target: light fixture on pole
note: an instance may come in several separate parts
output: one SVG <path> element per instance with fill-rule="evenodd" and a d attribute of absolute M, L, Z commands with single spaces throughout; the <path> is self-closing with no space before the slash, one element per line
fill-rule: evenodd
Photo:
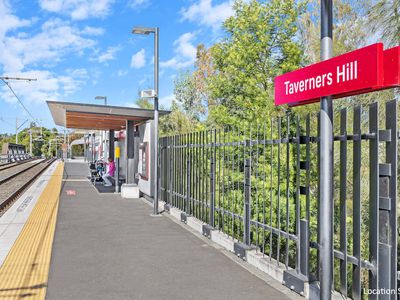
<path fill-rule="evenodd" d="M 96 95 L 95 100 L 104 100 L 104 104 L 106 107 L 107 103 L 107 97 L 105 96 L 97 96 Z"/>
<path fill-rule="evenodd" d="M 152 98 L 154 98 L 154 155 L 153 160 L 155 164 L 154 173 L 154 191 L 153 214 L 158 215 L 158 167 L 158 123 L 159 115 L 158 108 L 159 86 L 159 27 L 135 27 L 132 31 L 133 34 L 149 35 L 150 33 L 154 33 L 154 94 Z"/>

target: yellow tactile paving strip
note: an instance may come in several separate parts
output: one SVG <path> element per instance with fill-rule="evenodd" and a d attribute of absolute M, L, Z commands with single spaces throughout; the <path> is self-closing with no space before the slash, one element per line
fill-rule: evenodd
<path fill-rule="evenodd" d="M 46 294 L 48 276 L 50 264 L 53 239 L 55 230 L 60 191 L 61 189 L 64 165 L 60 162 L 40 197 L 19 236 L 3 264 L 0 270 L 0 299 L 44 299 Z"/>

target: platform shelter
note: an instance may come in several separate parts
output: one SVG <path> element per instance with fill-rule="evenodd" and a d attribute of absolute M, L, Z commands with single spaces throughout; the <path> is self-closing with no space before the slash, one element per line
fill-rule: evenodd
<path fill-rule="evenodd" d="M 85 158 L 87 162 L 92 162 L 99 159 L 107 160 L 108 157 L 115 158 L 118 166 L 118 178 L 116 178 L 115 183 L 124 182 L 122 189 L 123 194 L 128 196 L 130 195 L 123 192 L 136 187 L 142 195 L 146 197 L 152 197 L 154 192 L 153 176 L 155 165 L 152 159 L 154 148 L 154 124 L 153 120 L 154 114 L 153 110 L 138 108 L 98 105 L 92 104 L 52 101 L 46 101 L 56 125 L 65 127 L 65 128 L 86 130 L 88 134 L 84 136 L 85 154 Z M 167 115 L 170 111 L 159 111 L 160 116 Z M 116 147 L 121 150 L 115 151 Z M 119 155 L 115 157 L 116 151 Z"/>

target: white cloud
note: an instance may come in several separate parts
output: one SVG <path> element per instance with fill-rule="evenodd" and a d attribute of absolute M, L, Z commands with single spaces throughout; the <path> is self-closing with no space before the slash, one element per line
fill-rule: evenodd
<path fill-rule="evenodd" d="M 0 36 L 0 65 L 2 65 L 4 73 L 13 73 L 23 71 L 27 65 L 37 64 L 41 62 L 49 64 L 53 64 L 59 61 L 66 55 L 71 53 L 76 53 L 80 54 L 86 49 L 91 48 L 97 43 L 93 40 L 85 37 L 79 29 L 71 26 L 68 22 L 64 22 L 58 19 L 50 19 L 41 26 L 41 31 L 35 35 L 31 36 L 19 35 L 7 35 L 7 31 L 3 36 Z"/>
<path fill-rule="evenodd" d="M 92 35 L 97 35 L 101 33 L 101 29 L 90 27 L 81 30 L 67 22 L 57 19 L 50 19 L 35 28 L 35 34 L 28 34 L 19 29 L 29 26 L 38 21 L 37 19 L 23 20 L 14 15 L 8 1 L 0 0 L 0 17 L 2 21 L 0 28 L 0 69 L 4 75 L 15 77 L 37 78 L 37 81 L 23 82 L 14 81 L 10 83 L 12 87 L 25 104 L 41 104 L 47 99 L 59 99 L 74 93 L 84 85 L 89 77 L 87 70 L 83 68 L 65 70 L 64 74 L 57 74 L 44 68 L 53 66 L 67 55 L 76 54 L 81 55 L 85 49 L 93 48 L 96 42 L 85 36 Z M 17 101 L 10 91 L 6 86 L 1 86 L 0 91 L 0 99 L 7 102 L 13 103 Z"/>
<path fill-rule="evenodd" d="M 128 6 L 134 9 L 139 10 L 148 7 L 150 4 L 150 0 L 130 0 L 128 4 Z"/>
<path fill-rule="evenodd" d="M 201 0 L 187 8 L 182 8 L 180 12 L 182 16 L 182 20 L 185 21 L 186 20 L 199 23 L 201 25 L 207 26 L 213 28 L 214 30 L 218 29 L 225 20 L 229 17 L 233 15 L 233 8 L 232 10 L 233 1 L 229 0 L 213 6 L 212 0 Z"/>
<path fill-rule="evenodd" d="M 103 63 L 108 61 L 116 59 L 115 54 L 122 49 L 121 48 L 120 46 L 116 46 L 114 47 L 108 47 L 108 49 L 103 53 L 99 54 L 97 58 L 93 59 L 94 60 L 100 62 L 98 63 Z"/>
<path fill-rule="evenodd" d="M 145 57 L 145 49 L 141 49 L 141 50 L 134 54 L 131 59 L 131 68 L 139 69 L 145 66 L 146 62 Z"/>
<path fill-rule="evenodd" d="M 128 70 L 125 70 L 122 69 L 118 70 L 116 74 L 118 77 L 122 77 L 128 74 Z"/>
<path fill-rule="evenodd" d="M 160 66 L 164 68 L 169 68 L 178 69 L 185 68 L 191 66 L 194 62 L 196 58 L 196 48 L 191 41 L 195 38 L 195 33 L 188 32 L 182 35 L 176 40 L 175 40 L 173 44 L 175 47 L 174 51 L 176 55 L 172 58 L 166 61 L 160 62 Z"/>
<path fill-rule="evenodd" d="M 69 15 L 72 19 L 81 20 L 86 19 L 92 17 L 105 17 L 110 13 L 111 7 L 115 0 L 39 0 L 39 4 L 41 8 L 50 12 L 65 14 Z"/>
<path fill-rule="evenodd" d="M 104 34 L 104 29 L 99 27 L 95 27 L 87 26 L 80 32 L 85 35 L 95 36 L 99 36 Z"/>
<path fill-rule="evenodd" d="M 19 97 L 27 104 L 40 104 L 49 99 L 57 100 L 72 94 L 81 88 L 85 84 L 85 80 L 87 73 L 85 69 L 77 69 L 73 70 L 67 70 L 69 75 L 61 75 L 59 76 L 47 70 L 37 70 L 18 73 L 18 76 L 29 78 L 36 78 L 38 81 L 26 82 L 13 81 L 10 85 Z M 18 101 L 6 86 L 3 86 L 0 90 L 0 98 L 9 103 L 14 103 Z"/>
<path fill-rule="evenodd" d="M 3 0 L 0 0 L 0 17 L 1 21 L 0 32 L 0 39 L 4 38 L 5 34 L 9 31 L 14 30 L 21 27 L 28 26 L 31 24 L 31 20 L 23 20 L 12 14 L 10 6 L 7 1 Z"/>

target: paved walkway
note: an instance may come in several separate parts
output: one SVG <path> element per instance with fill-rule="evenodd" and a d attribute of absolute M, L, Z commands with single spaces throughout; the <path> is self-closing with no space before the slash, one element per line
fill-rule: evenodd
<path fill-rule="evenodd" d="M 125 200 L 114 194 L 99 194 L 88 181 L 82 181 L 87 176 L 85 164 L 66 163 L 66 171 L 70 176 L 63 188 L 58 217 L 48 284 L 47 299 L 283 299 L 289 299 L 285 295 L 270 286 L 235 263 L 229 258 L 165 216 L 161 217 L 150 217 L 151 207 L 141 200 Z M 68 196 L 66 190 L 76 191 L 76 196 Z"/>

